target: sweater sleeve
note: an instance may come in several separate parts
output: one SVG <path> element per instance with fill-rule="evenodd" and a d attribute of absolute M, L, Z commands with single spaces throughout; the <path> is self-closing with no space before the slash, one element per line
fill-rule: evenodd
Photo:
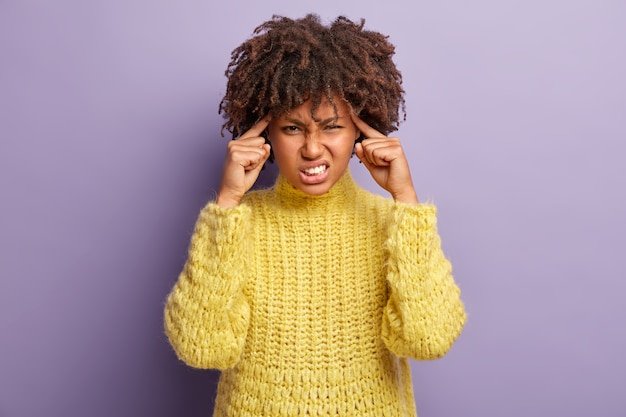
<path fill-rule="evenodd" d="M 436 225 L 436 208 L 429 204 L 419 204 L 415 206 L 396 202 L 390 214 L 387 239 L 385 246 L 387 253 L 387 276 L 389 288 L 389 297 L 384 312 L 382 326 L 382 338 L 389 349 L 397 355 L 422 360 L 439 358 L 446 354 L 461 332 L 465 322 L 466 316 L 459 289 L 455 283 L 451 271 L 451 265 L 442 252 L 440 240 Z"/>
<path fill-rule="evenodd" d="M 229 209 L 222 208 L 210 202 L 201 212 L 195 226 L 189 249 L 188 258 L 178 279 L 167 299 L 164 314 L 164 324 L 166 335 L 179 358 L 190 366 L 198 368 L 211 368 L 224 369 L 232 367 L 238 362 L 246 338 L 250 315 L 249 305 L 243 293 L 249 256 L 247 233 L 247 226 L 249 222 L 250 208 L 244 205 Z"/>

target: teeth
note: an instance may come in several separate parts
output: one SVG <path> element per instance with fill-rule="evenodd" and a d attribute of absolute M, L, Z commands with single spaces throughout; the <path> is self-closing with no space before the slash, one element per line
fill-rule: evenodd
<path fill-rule="evenodd" d="M 318 175 L 326 171 L 327 168 L 326 165 L 322 165 L 317 167 L 303 170 L 305 171 L 303 172 L 308 175 Z"/>

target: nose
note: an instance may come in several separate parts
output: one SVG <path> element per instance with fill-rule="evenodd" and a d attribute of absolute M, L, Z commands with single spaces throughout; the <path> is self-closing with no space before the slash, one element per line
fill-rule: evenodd
<path fill-rule="evenodd" d="M 313 160 L 317 159 L 322 156 L 323 150 L 323 145 L 320 143 L 318 135 L 314 133 L 310 133 L 305 136 L 305 139 L 301 149 L 301 153 L 303 158 L 309 160 Z"/>

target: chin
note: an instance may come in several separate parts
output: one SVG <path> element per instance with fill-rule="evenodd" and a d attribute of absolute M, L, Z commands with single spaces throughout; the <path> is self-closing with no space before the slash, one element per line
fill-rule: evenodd
<path fill-rule="evenodd" d="M 327 188 L 323 188 L 325 189 L 318 189 L 314 190 L 308 189 L 300 189 L 300 190 L 308 195 L 315 196 L 320 196 L 325 194 L 330 190 Z"/>
<path fill-rule="evenodd" d="M 326 184 L 322 184 L 310 185 L 303 184 L 295 188 L 308 195 L 315 196 L 319 196 L 325 194 L 329 191 L 332 186 Z"/>

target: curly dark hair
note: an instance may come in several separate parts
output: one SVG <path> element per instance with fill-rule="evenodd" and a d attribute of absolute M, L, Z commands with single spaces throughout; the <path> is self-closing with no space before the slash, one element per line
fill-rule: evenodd
<path fill-rule="evenodd" d="M 233 50 L 231 60 L 225 73 L 228 79 L 226 92 L 219 106 L 219 112 L 226 120 L 222 127 L 232 133 L 233 138 L 240 136 L 267 114 L 281 115 L 308 100 L 313 99 L 312 112 L 313 114 L 324 97 L 337 109 L 334 103 L 335 97 L 345 100 L 355 113 L 371 126 L 385 135 L 398 128 L 400 108 L 404 119 L 406 115 L 401 74 L 391 59 L 396 49 L 382 33 L 364 29 L 365 20 L 356 23 L 343 16 L 338 17 L 328 27 L 322 24 L 318 15 L 309 14 L 298 20 L 276 15 L 256 28 L 252 37 Z"/>

